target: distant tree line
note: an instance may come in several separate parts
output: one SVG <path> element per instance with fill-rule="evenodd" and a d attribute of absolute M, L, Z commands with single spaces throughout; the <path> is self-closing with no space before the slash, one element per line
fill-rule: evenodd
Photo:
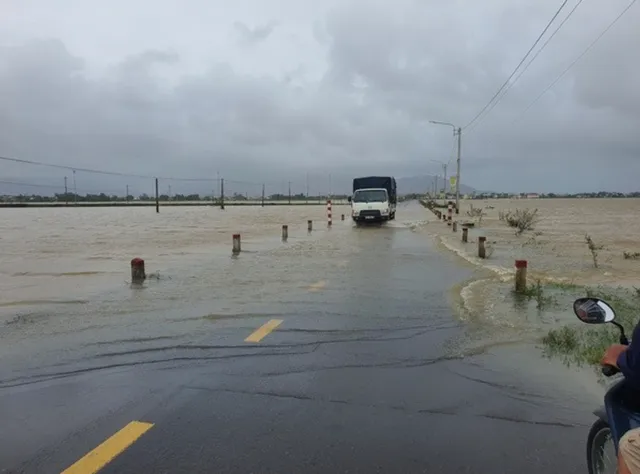
<path fill-rule="evenodd" d="M 529 197 L 533 194 L 539 199 L 558 199 L 581 198 L 640 198 L 640 192 L 625 193 L 600 191 L 601 192 L 581 193 L 521 193 L 517 194 L 511 193 L 477 193 L 472 196 L 472 199 L 502 199 L 525 198 Z"/>
<path fill-rule="evenodd" d="M 29 195 L 24 194 L 0 196 L 0 202 L 64 203 L 83 202 L 115 202 L 138 201 L 155 201 L 155 197 L 145 193 L 136 197 L 132 195 L 126 196 L 108 195 L 104 193 L 79 195 L 72 193 L 62 193 L 51 196 L 33 194 Z M 640 198 L 640 192 L 626 193 L 608 192 L 603 191 L 591 193 L 578 193 L 574 194 L 554 193 L 536 194 L 537 198 L 542 199 L 565 198 Z M 163 194 L 158 197 L 161 202 L 172 201 L 188 201 L 192 202 L 203 201 L 219 202 L 220 196 L 203 196 L 195 194 L 177 194 L 173 195 Z M 301 193 L 289 195 L 277 193 L 265 196 L 265 200 L 276 201 L 307 201 L 319 201 L 327 199 L 326 195 L 307 196 Z M 516 194 L 510 193 L 475 193 L 470 199 L 502 199 L 527 198 L 531 194 L 525 193 Z M 249 200 L 260 201 L 262 196 L 250 196 L 246 194 L 234 193 L 223 198 L 228 201 L 245 201 Z M 408 201 L 423 198 L 425 194 L 417 193 L 412 193 L 398 196 L 398 201 Z M 335 200 L 346 200 L 349 195 L 343 194 L 330 196 Z"/>
<path fill-rule="evenodd" d="M 136 197 L 132 195 L 126 196 L 109 195 L 104 193 L 94 194 L 77 195 L 73 193 L 62 193 L 51 196 L 31 194 L 30 196 L 25 194 L 0 196 L 0 202 L 22 202 L 45 203 L 50 202 L 54 203 L 66 202 L 70 203 L 77 202 L 115 202 L 138 201 L 155 201 L 155 196 L 151 196 L 145 193 Z M 208 201 L 219 202 L 220 196 L 202 196 L 199 194 L 177 194 L 169 196 L 168 194 L 161 194 L 158 198 L 161 202 L 174 201 Z M 307 200 L 314 201 L 327 199 L 327 196 L 307 196 L 301 193 L 296 195 L 274 194 L 265 197 L 265 200 L 280 201 L 290 200 L 299 201 Z M 246 194 L 235 193 L 230 196 L 225 196 L 224 199 L 231 201 L 261 200 L 262 196 L 249 196 Z M 347 198 L 347 195 L 334 195 L 330 198 L 338 200 Z"/>

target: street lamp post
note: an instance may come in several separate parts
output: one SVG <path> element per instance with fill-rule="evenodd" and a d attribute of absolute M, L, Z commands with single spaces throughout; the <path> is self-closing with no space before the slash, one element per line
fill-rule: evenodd
<path fill-rule="evenodd" d="M 443 188 L 446 199 L 447 189 L 447 172 L 448 164 L 438 160 L 430 160 L 435 163 L 439 163 L 442 167 L 443 168 L 444 182 Z"/>
<path fill-rule="evenodd" d="M 456 174 L 456 214 L 459 214 L 459 200 L 460 178 L 460 169 L 461 147 L 461 137 L 462 131 L 461 127 L 457 127 L 453 124 L 448 122 L 430 121 L 430 123 L 441 125 L 452 126 L 453 130 L 454 137 L 457 136 L 457 151 Z"/>

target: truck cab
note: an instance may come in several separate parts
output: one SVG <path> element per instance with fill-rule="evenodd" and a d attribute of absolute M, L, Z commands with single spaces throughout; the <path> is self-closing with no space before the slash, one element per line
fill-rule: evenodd
<path fill-rule="evenodd" d="M 364 222 L 377 222 L 391 220 L 395 218 L 397 198 L 396 197 L 396 183 L 394 177 L 365 177 L 361 178 L 355 178 L 353 182 L 353 194 L 348 198 L 351 204 L 353 221 L 357 223 Z"/>

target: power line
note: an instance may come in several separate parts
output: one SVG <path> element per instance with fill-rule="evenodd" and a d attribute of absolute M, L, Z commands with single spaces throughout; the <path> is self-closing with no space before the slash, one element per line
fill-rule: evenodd
<path fill-rule="evenodd" d="M 516 121 L 520 119 L 537 101 L 561 80 L 569 70 L 583 58 L 600 40 L 628 11 L 636 2 L 638 0 L 632 0 L 630 4 L 607 26 L 585 50 L 575 59 L 569 64 L 567 68 L 538 95 L 523 111 L 518 117 Z"/>
<path fill-rule="evenodd" d="M 578 2 L 545 42 L 515 78 L 506 88 L 501 95 L 486 112 L 485 116 L 489 114 L 493 109 L 502 99 L 513 86 L 517 83 L 520 78 L 528 69 L 535 60 L 541 53 L 569 19 L 570 19 L 580 5 L 582 4 L 583 0 L 579 0 Z M 468 133 L 476 127 L 477 123 L 476 125 L 470 128 L 467 132 Z"/>
<path fill-rule="evenodd" d="M 52 185 L 40 184 L 30 183 L 20 182 L 8 181 L 0 180 L 0 184 L 11 185 L 23 186 L 32 187 L 43 188 L 58 189 L 62 189 L 64 185 Z"/>
<path fill-rule="evenodd" d="M 7 157 L 0 156 L 0 160 L 25 164 L 29 164 L 59 169 L 64 169 L 74 171 L 78 171 L 97 174 L 107 175 L 153 179 L 152 176 L 129 174 L 99 170 L 55 164 L 39 162 L 36 161 Z"/>
<path fill-rule="evenodd" d="M 47 163 L 38 161 L 11 157 L 0 156 L 0 161 L 12 162 L 15 163 L 46 167 L 65 170 L 70 170 L 74 173 L 79 172 L 94 174 L 123 177 L 146 179 L 152 180 L 157 179 L 165 181 L 186 182 L 216 182 L 220 184 L 222 178 L 219 176 L 208 178 L 201 177 L 193 178 L 187 178 L 146 175 L 140 174 L 109 171 L 97 169 L 50 163 Z M 282 184 L 278 181 L 265 181 L 260 183 L 238 180 L 224 179 L 225 183 L 254 186 L 261 186 L 264 184 L 275 186 Z"/>
<path fill-rule="evenodd" d="M 198 182 L 203 182 L 216 181 L 216 178 L 184 178 L 166 177 L 146 175 L 108 171 L 74 166 L 55 164 L 17 158 L 0 156 L 0 161 L 5 161 L 46 167 L 58 169 L 70 170 L 76 172 L 81 172 L 95 174 L 146 179 L 153 179 L 157 178 L 163 180 Z"/>
<path fill-rule="evenodd" d="M 529 55 L 540 41 L 551 25 L 567 4 L 568 0 L 565 0 L 551 19 L 528 51 L 507 79 L 502 85 L 491 99 L 469 123 L 462 128 L 465 129 L 474 123 L 475 123 L 501 92 L 509 83 L 520 67 L 526 60 Z"/>

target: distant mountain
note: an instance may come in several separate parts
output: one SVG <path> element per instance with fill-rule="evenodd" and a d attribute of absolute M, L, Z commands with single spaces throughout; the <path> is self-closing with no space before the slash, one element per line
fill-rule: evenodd
<path fill-rule="evenodd" d="M 411 194 L 418 193 L 425 194 L 433 191 L 436 181 L 439 189 L 443 189 L 443 178 L 427 175 L 420 176 L 396 178 L 398 191 L 399 194 Z M 470 194 L 476 191 L 474 188 L 461 184 L 460 191 L 463 194 Z M 447 192 L 450 188 L 449 183 L 447 183 Z"/>

